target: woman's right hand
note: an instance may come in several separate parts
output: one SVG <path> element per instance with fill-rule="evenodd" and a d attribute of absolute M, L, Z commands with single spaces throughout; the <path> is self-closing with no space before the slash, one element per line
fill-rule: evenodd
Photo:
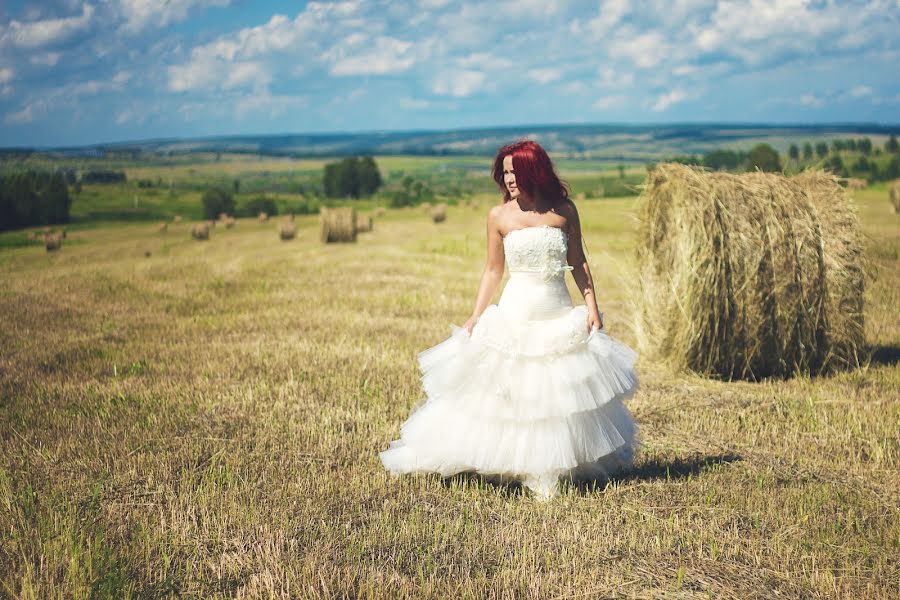
<path fill-rule="evenodd" d="M 467 330 L 468 335 L 471 336 L 473 329 L 479 318 L 478 316 L 473 315 L 464 323 L 463 328 Z"/>

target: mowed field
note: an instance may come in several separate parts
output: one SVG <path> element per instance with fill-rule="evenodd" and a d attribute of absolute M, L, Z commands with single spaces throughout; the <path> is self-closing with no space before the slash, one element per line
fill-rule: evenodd
<path fill-rule="evenodd" d="M 471 475 L 390 477 L 377 458 L 422 396 L 415 354 L 442 340 L 471 313 L 484 260 L 487 196 L 479 208 L 452 206 L 446 222 L 434 225 L 419 208 L 391 210 L 354 244 L 321 245 L 317 217 L 300 217 L 297 240 L 281 242 L 275 225 L 240 219 L 234 229 L 215 228 L 208 243 L 190 240 L 188 221 L 161 235 L 151 223 L 74 230 L 56 254 L 34 245 L 0 251 L 0 591 L 8 597 L 382 597 L 895 598 L 900 585 L 900 364 L 900 224 L 882 186 L 855 194 L 874 271 L 867 288 L 867 332 L 874 351 L 859 370 L 833 376 L 758 383 L 716 381 L 670 372 L 643 358 L 637 363 L 643 388 L 630 403 L 645 441 L 634 471 L 602 487 L 567 489 L 548 504 L 535 501 L 518 485 L 496 486 Z M 635 198 L 581 201 L 580 211 L 600 305 L 610 334 L 632 345 Z"/>

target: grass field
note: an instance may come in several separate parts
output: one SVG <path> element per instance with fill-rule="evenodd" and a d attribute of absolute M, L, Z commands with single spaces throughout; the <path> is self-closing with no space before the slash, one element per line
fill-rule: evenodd
<path fill-rule="evenodd" d="M 209 242 L 190 241 L 188 222 L 157 234 L 150 222 L 74 229 L 57 254 L 32 246 L 0 250 L 0 432 L 0 587 L 4 596 L 27 598 L 98 597 L 443 597 L 892 598 L 900 585 L 900 398 L 900 217 L 891 213 L 883 186 L 857 193 L 869 254 L 877 268 L 867 290 L 867 333 L 874 350 L 860 370 L 830 377 L 733 384 L 672 373 L 644 360 L 638 363 L 643 388 L 630 404 L 646 442 L 633 472 L 600 489 L 567 488 L 563 496 L 543 505 L 515 485 L 498 487 L 471 476 L 391 478 L 377 459 L 421 395 L 415 354 L 443 340 L 471 311 L 484 257 L 484 218 L 487 208 L 451 207 L 446 223 L 435 225 L 418 209 L 390 210 L 356 245 L 320 245 L 317 217 L 300 217 L 297 240 L 279 242 L 274 226 L 241 219 L 233 230 L 214 229 Z M 580 210 L 599 300 L 611 335 L 634 344 L 629 286 L 634 272 L 635 199 L 582 201 Z"/>

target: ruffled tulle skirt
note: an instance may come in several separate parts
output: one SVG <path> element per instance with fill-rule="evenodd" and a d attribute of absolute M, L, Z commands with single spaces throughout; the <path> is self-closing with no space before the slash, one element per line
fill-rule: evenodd
<path fill-rule="evenodd" d="M 414 473 L 438 473 L 445 477 L 462 472 L 475 472 L 490 477 L 520 481 L 544 499 L 556 495 L 559 478 L 575 480 L 607 477 L 631 467 L 637 445 L 638 427 L 624 403 L 639 386 L 633 367 L 637 354 L 601 330 L 586 332 L 587 308 L 583 305 L 564 307 L 559 317 L 534 321 L 516 320 L 495 304 L 483 312 L 470 337 L 464 328 L 452 325 L 450 337 L 417 355 L 425 395 L 401 427 L 401 436 L 379 455 L 386 469 L 393 474 Z"/>

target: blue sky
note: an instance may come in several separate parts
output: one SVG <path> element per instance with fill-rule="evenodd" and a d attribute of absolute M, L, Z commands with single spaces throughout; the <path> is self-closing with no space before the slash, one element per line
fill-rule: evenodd
<path fill-rule="evenodd" d="M 900 0 L 845 2 L 801 0 L 652 0 L 636 1 L 496 0 L 484 2 L 437 0 L 317 2 L 226 0 L 45 0 L 40 2 L 0 0 L 0 146 L 71 145 L 149 138 L 265 133 L 434 129 L 553 123 L 776 122 L 863 122 L 900 123 Z"/>

